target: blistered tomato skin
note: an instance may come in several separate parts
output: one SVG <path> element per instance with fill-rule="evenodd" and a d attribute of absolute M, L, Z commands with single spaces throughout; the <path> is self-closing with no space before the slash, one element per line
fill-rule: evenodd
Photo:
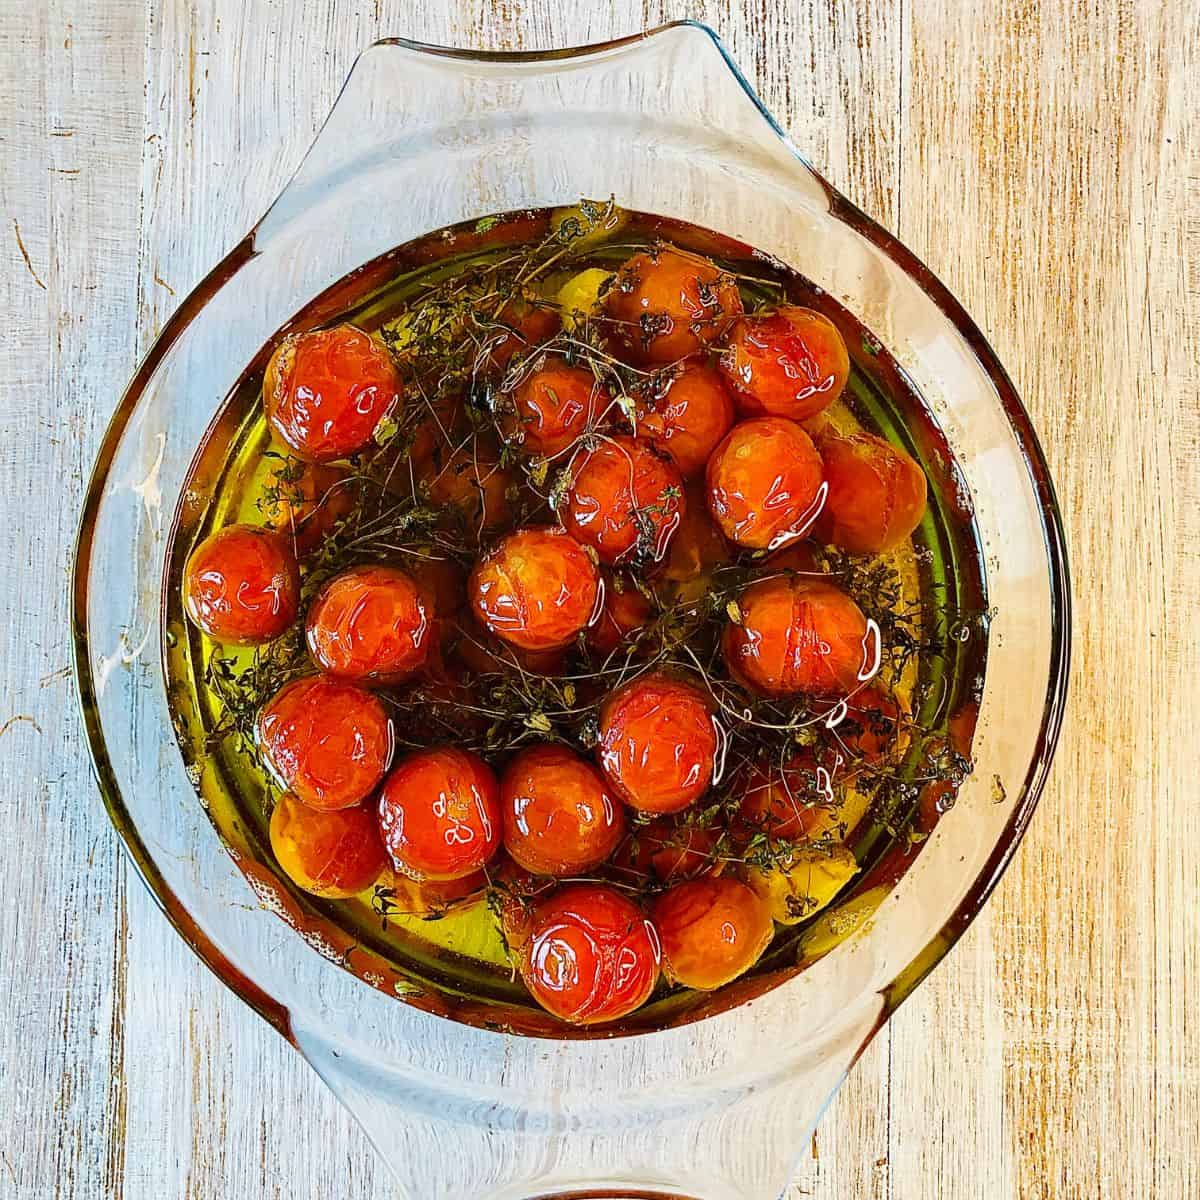
<path fill-rule="evenodd" d="M 613 335 L 631 357 L 646 363 L 668 363 L 696 353 L 725 333 L 734 317 L 744 310 L 735 280 L 707 258 L 671 248 L 658 248 L 632 256 L 621 268 L 604 298 L 605 311 L 613 323 Z"/>
<path fill-rule="evenodd" d="M 647 393 L 638 396 L 635 407 L 638 433 L 659 445 L 670 455 L 685 479 L 701 474 L 713 451 L 732 426 L 736 416 L 733 400 L 720 374 L 705 363 L 689 362 Z"/>
<path fill-rule="evenodd" d="M 508 536 L 476 566 L 469 583 L 470 606 L 481 623 L 498 637 L 523 651 L 557 650 L 567 645 L 597 616 L 601 586 L 598 568 L 582 545 L 560 529 L 533 526 Z"/>
<path fill-rule="evenodd" d="M 339 899 L 357 895 L 376 882 L 386 867 L 386 858 L 380 837 L 375 813 L 363 804 L 337 811 L 318 811 L 301 803 L 285 792 L 277 802 L 269 823 L 269 835 L 272 851 L 282 870 L 303 890 L 322 898 Z"/>
<path fill-rule="evenodd" d="M 501 786 L 505 850 L 517 864 L 538 875 L 568 876 L 597 866 L 608 859 L 624 836 L 625 820 L 621 804 L 597 769 L 564 746 L 540 745 L 521 751 L 504 774 Z"/>
<path fill-rule="evenodd" d="M 708 501 L 712 515 L 726 537 L 745 548 L 760 550 L 775 550 L 806 535 L 822 508 L 826 492 L 821 458 L 808 434 L 795 422 L 781 418 L 765 417 L 745 421 L 735 426 L 714 451 L 707 468 Z"/>
<path fill-rule="evenodd" d="M 826 409 L 841 395 L 849 375 L 849 359 L 844 341 L 835 326 L 819 312 L 796 306 L 786 306 L 769 315 L 743 317 L 733 326 L 720 361 L 721 368 L 737 396 L 740 410 L 747 415 L 774 415 L 798 421 L 807 420 Z"/>
<path fill-rule="evenodd" d="M 598 759 L 606 776 L 623 800 L 641 812 L 672 813 L 686 809 L 704 794 L 715 776 L 723 738 L 709 697 L 696 686 L 662 675 L 645 675 L 621 687 L 606 700 L 599 713 Z"/>
<path fill-rule="evenodd" d="M 346 809 L 365 800 L 381 781 L 393 755 L 392 725 L 381 702 L 371 693 L 351 683 L 313 675 L 286 685 L 262 708 L 257 725 L 258 742 L 275 776 L 304 804 L 323 811 Z"/>
<path fill-rule="evenodd" d="M 329 462 L 352 455 L 368 445 L 379 422 L 398 408 L 402 393 L 401 380 L 388 352 L 362 331 L 350 325 L 289 335 L 273 354 L 264 377 L 263 397 L 267 418 L 276 434 L 300 457 L 312 462 Z"/>
<path fill-rule="evenodd" d="M 826 435 L 818 443 L 829 493 L 814 529 L 816 536 L 853 554 L 874 554 L 891 550 L 907 539 L 923 518 L 927 501 L 927 480 L 917 461 L 879 437 L 864 432 L 846 437 Z"/>
<path fill-rule="evenodd" d="M 878 636 L 853 600 L 833 584 L 782 574 L 750 585 L 737 598 L 740 620 L 730 620 L 721 639 L 724 657 L 731 674 L 752 691 L 775 697 L 801 693 L 816 696 L 846 695 L 874 675 L 879 665 Z"/>
<path fill-rule="evenodd" d="M 298 471 L 296 461 L 292 460 L 277 467 L 269 476 L 267 493 L 262 510 L 267 523 L 290 542 L 296 554 L 302 556 L 314 550 L 339 521 L 353 509 L 355 500 L 355 485 L 344 472 L 334 467 L 314 463 L 306 464 Z"/>
<path fill-rule="evenodd" d="M 314 662 L 328 675 L 369 685 L 397 683 L 420 668 L 427 659 L 433 638 L 430 614 L 421 588 L 405 571 L 385 566 L 365 566 L 349 569 L 328 582 L 310 607 L 306 627 L 307 644 Z"/>
<path fill-rule="evenodd" d="M 644 440 L 621 435 L 607 439 L 577 461 L 562 517 L 565 528 L 580 542 L 593 547 L 602 561 L 612 566 L 632 559 L 653 562 L 662 561 L 683 516 L 685 507 L 680 474 L 671 459 Z"/>
<path fill-rule="evenodd" d="M 284 633 L 295 620 L 299 605 L 300 583 L 296 556 L 286 538 L 275 532 L 250 525 L 231 525 L 220 529 L 199 544 L 188 559 L 183 576 L 184 605 L 189 618 L 214 640 L 228 644 L 251 645 L 270 641 Z"/>
<path fill-rule="evenodd" d="M 718 988 L 743 974 L 758 961 L 773 937 L 774 925 L 766 904 L 745 884 L 729 876 L 709 876 L 673 886 L 655 900 L 650 911 L 661 942 L 664 974 L 673 982 L 705 991 Z"/>
<path fill-rule="evenodd" d="M 532 454 L 550 456 L 562 453 L 590 427 L 609 405 L 609 396 L 591 371 L 569 365 L 560 358 L 551 356 L 522 380 L 512 394 L 513 413 L 505 414 L 503 422 L 506 437 Z"/>
<path fill-rule="evenodd" d="M 629 580 L 610 575 L 604 579 L 604 594 L 601 610 L 595 622 L 587 630 L 587 644 L 595 654 L 606 657 L 621 647 L 633 643 L 653 619 L 654 608 L 650 600 Z"/>
<path fill-rule="evenodd" d="M 537 905 L 520 952 L 519 969 L 526 987 L 541 1007 L 562 1020 L 575 1025 L 591 1025 L 620 1019 L 639 1008 L 653 992 L 660 974 L 660 954 L 657 935 L 641 909 L 613 889 L 601 885 L 580 884 L 563 887 Z"/>
<path fill-rule="evenodd" d="M 385 846 L 396 870 L 418 880 L 447 881 L 462 878 L 484 867 L 499 848 L 502 830 L 498 783 L 492 769 L 476 754 L 451 747 L 441 747 L 416 752 L 402 759 L 386 780 L 379 796 L 379 820 Z"/>

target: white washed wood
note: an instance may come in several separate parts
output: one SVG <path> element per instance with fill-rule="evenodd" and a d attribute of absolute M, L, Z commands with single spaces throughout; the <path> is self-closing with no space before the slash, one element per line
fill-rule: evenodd
<path fill-rule="evenodd" d="M 1074 557 L 1079 614 L 1074 703 L 1054 781 L 1017 863 L 968 937 L 871 1047 L 823 1121 L 795 1193 L 820 1197 L 1192 1197 L 1200 1191 L 1193 1137 L 1200 1120 L 1200 1039 L 1186 984 L 1200 973 L 1200 819 L 1196 811 L 1197 640 L 1189 622 L 1200 544 L 1200 132 L 1194 82 L 1200 67 L 1200 20 L 1190 5 L 1061 0 L 971 9 L 948 0 L 723 5 L 346 0 L 302 2 L 62 0 L 33 7 L 0 0 L 1 212 L 6 222 L 0 471 L 4 673 L 0 676 L 0 877 L 6 881 L 0 924 L 0 1197 L 360 1198 L 387 1194 L 387 1182 L 358 1131 L 294 1054 L 197 965 L 126 868 L 94 792 L 66 678 L 66 565 L 83 479 L 121 386 L 167 314 L 264 209 L 300 157 L 360 48 L 382 33 L 464 45 L 528 47 L 596 40 L 685 14 L 713 23 L 804 152 L 859 204 L 899 233 L 960 295 L 1008 364 L 1040 430 L 1058 480 Z"/>

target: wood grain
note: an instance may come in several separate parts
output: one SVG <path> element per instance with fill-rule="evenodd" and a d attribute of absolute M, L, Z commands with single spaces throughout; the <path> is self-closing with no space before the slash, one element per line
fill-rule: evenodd
<path fill-rule="evenodd" d="M 1200 811 L 1197 807 L 1198 645 L 1192 614 L 1200 569 L 1200 11 L 1184 1 L 1008 0 L 982 7 L 941 0 L 659 3 L 508 0 L 298 0 L 248 5 L 236 0 L 59 0 L 27 7 L 0 0 L 0 237 L 3 241 L 0 440 L 4 622 L 0 626 L 0 880 L 0 1195 L 18 1200 L 380 1197 L 388 1185 L 365 1140 L 298 1057 L 200 968 L 129 873 L 95 794 L 67 677 L 66 569 L 84 478 L 121 386 L 167 315 L 267 206 L 302 154 L 360 47 L 386 33 L 451 44 L 525 48 L 598 40 L 685 14 L 711 22 L 808 158 L 925 259 L 964 301 L 1009 367 L 1039 430 L 1059 487 L 1073 560 L 1077 614 L 1073 701 L 1052 784 L 1016 863 L 971 933 L 874 1042 L 823 1121 L 795 1184 L 795 1197 L 964 1200 L 1140 1196 L 1184 1200 L 1200 1195 L 1200 1025 L 1189 996 L 1200 973 Z"/>

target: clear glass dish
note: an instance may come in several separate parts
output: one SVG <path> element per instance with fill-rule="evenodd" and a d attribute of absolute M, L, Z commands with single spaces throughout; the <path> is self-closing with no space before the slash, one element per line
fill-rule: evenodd
<path fill-rule="evenodd" d="M 180 306 L 132 380 L 105 438 L 82 515 L 73 584 L 75 661 L 81 704 L 105 804 L 145 881 L 192 949 L 235 991 L 291 1041 L 359 1119 L 410 1199 L 521 1200 L 537 1196 L 686 1196 L 709 1200 L 761 1200 L 781 1193 L 819 1112 L 871 1036 L 960 936 L 1002 873 L 1030 817 L 1049 767 L 1065 698 L 1069 650 L 1069 589 L 1060 522 L 1044 459 L 1018 397 L 977 328 L 930 271 L 809 168 L 756 98 L 709 29 L 683 22 L 626 41 L 548 54 L 483 55 L 386 40 L 364 51 L 303 165 L 257 226 Z M 340 967 L 317 937 L 299 938 L 252 889 L 209 823 L 173 738 L 162 669 L 164 554 L 196 448 L 248 360 L 312 297 L 376 256 L 429 230 L 503 210 L 556 206 L 610 193 L 622 207 L 668 215 L 738 238 L 798 268 L 859 319 L 894 357 L 938 421 L 958 468 L 961 500 L 975 512 L 992 614 L 975 747 L 976 771 L 896 884 L 857 892 L 829 912 L 820 958 L 768 981 L 743 1003 L 668 1029 L 587 1040 L 516 1036 L 445 1019 L 367 985 Z"/>

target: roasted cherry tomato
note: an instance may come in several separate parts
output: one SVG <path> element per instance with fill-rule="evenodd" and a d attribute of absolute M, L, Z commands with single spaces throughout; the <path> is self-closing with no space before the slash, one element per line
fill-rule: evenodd
<path fill-rule="evenodd" d="M 678 882 L 714 867 L 713 854 L 720 839 L 720 830 L 681 819 L 659 818 L 632 828 L 614 860 L 619 865 L 640 874 L 652 873 L 661 882 Z"/>
<path fill-rule="evenodd" d="M 652 674 L 637 678 L 614 692 L 600 709 L 598 757 L 603 771 L 624 800 L 639 811 L 661 813 L 678 812 L 696 801 L 709 787 L 717 768 L 723 740 L 710 697 L 692 684 L 666 676 Z"/>
<path fill-rule="evenodd" d="M 849 375 L 849 361 L 845 343 L 835 326 L 823 315 L 807 308 L 786 306 L 769 315 L 743 317 L 733 326 L 720 361 L 723 372 L 737 394 L 739 406 L 747 415 L 767 414 L 801 421 L 819 414 L 840 396 Z"/>
<path fill-rule="evenodd" d="M 637 395 L 635 406 L 638 433 L 660 445 L 673 459 L 685 479 L 703 472 L 710 455 L 734 423 L 735 411 L 732 398 L 720 374 L 708 364 L 696 361 L 683 364 L 661 377 L 656 375 L 643 391 Z"/>
<path fill-rule="evenodd" d="M 741 975 L 756 963 L 773 938 L 774 925 L 766 904 L 745 884 L 729 876 L 709 876 L 672 886 L 652 903 L 651 913 L 660 939 L 664 972 L 670 981 L 701 990 L 716 989 Z"/>
<path fill-rule="evenodd" d="M 742 422 L 734 427 L 715 450 L 708 463 L 707 478 L 710 510 L 726 537 L 749 549 L 776 549 L 805 535 L 820 511 L 825 492 L 821 458 L 808 435 L 797 423 L 782 418 L 764 417 Z"/>
<path fill-rule="evenodd" d="M 506 370 L 515 355 L 524 353 L 555 335 L 560 327 L 560 318 L 554 310 L 524 298 L 516 298 L 505 304 L 495 323 L 481 331 L 485 339 L 487 364 L 500 371 Z"/>
<path fill-rule="evenodd" d="M 426 662 L 433 639 L 431 615 L 420 587 L 405 571 L 387 566 L 375 565 L 351 568 L 327 582 L 308 612 L 305 635 L 313 661 L 331 676 L 367 684 L 392 684 L 415 672 Z"/>
<path fill-rule="evenodd" d="M 215 532 L 198 545 L 187 560 L 183 580 L 184 605 L 190 620 L 218 642 L 249 645 L 270 641 L 285 632 L 297 617 L 300 587 L 297 559 L 288 540 L 273 531 L 250 525 L 230 525 Z"/>
<path fill-rule="evenodd" d="M 374 695 L 351 683 L 314 675 L 283 686 L 260 712 L 257 725 L 258 740 L 264 755 L 276 776 L 304 804 L 320 810 L 340 810 L 360 803 L 375 789 L 387 770 L 393 751 L 393 729 L 383 705 Z"/>
<path fill-rule="evenodd" d="M 685 491 L 685 505 L 680 524 L 670 544 L 668 554 L 660 569 L 661 578 L 676 583 L 693 582 L 708 576 L 712 568 L 730 559 L 730 547 L 712 517 L 707 498 L 707 487 L 693 485 Z"/>
<path fill-rule="evenodd" d="M 520 954 L 519 968 L 524 982 L 534 999 L 550 1013 L 571 1024 L 588 1025 L 619 1019 L 640 1007 L 649 997 L 658 982 L 660 955 L 656 934 L 640 908 L 616 891 L 603 885 L 579 884 L 562 888 L 537 905 Z"/>
<path fill-rule="evenodd" d="M 428 481 L 428 494 L 432 503 L 457 509 L 467 529 L 478 535 L 503 527 L 510 517 L 509 491 L 515 484 L 515 476 L 501 464 L 499 448 L 486 438 L 477 437 L 451 451 L 435 454 L 428 464 L 413 463 Z"/>
<path fill-rule="evenodd" d="M 508 948 L 513 955 L 519 954 L 529 935 L 537 904 L 551 894 L 558 885 L 553 878 L 537 875 L 518 865 L 506 856 L 501 856 L 489 871 L 491 886 L 489 900 L 498 918 L 502 935 Z"/>
<path fill-rule="evenodd" d="M 267 419 L 280 438 L 301 458 L 315 462 L 326 462 L 347 457 L 366 447 L 380 421 L 398 408 L 402 393 L 400 377 L 388 352 L 368 335 L 351 325 L 342 325 L 288 336 L 271 357 L 264 378 L 263 397 Z"/>
<path fill-rule="evenodd" d="M 839 806 L 833 786 L 834 772 L 809 750 L 801 750 L 782 767 L 756 768 L 748 772 L 739 810 L 743 820 L 752 832 L 763 832 L 774 838 L 790 841 L 817 836 L 831 825 Z"/>
<path fill-rule="evenodd" d="M 456 623 L 450 636 L 453 657 L 474 675 L 519 673 L 523 671 L 535 675 L 549 676 L 559 672 L 566 660 L 566 647 L 543 650 L 526 650 L 505 642 L 479 627 L 477 623 L 461 621 Z"/>
<path fill-rule="evenodd" d="M 878 687 L 870 686 L 852 693 L 846 700 L 843 708 L 837 705 L 830 718 L 841 717 L 830 727 L 835 745 L 823 759 L 831 769 L 851 772 L 861 766 L 877 763 L 904 744 L 898 735 L 902 710 L 895 700 Z"/>
<path fill-rule="evenodd" d="M 723 335 L 734 318 L 744 310 L 735 280 L 709 259 L 665 246 L 634 255 L 622 266 L 604 298 L 605 311 L 613 323 L 613 334 L 630 355 L 645 363 L 667 363 L 692 355 Z"/>
<path fill-rule="evenodd" d="M 628 579 L 620 575 L 610 573 L 604 580 L 604 592 L 602 608 L 595 622 L 587 629 L 587 643 L 595 654 L 606 657 L 620 646 L 631 644 L 652 620 L 654 608 L 650 600 Z"/>
<path fill-rule="evenodd" d="M 548 356 L 518 384 L 512 394 L 513 412 L 504 414 L 503 423 L 506 437 L 536 455 L 553 456 L 565 450 L 590 427 L 609 405 L 609 396 L 592 371 L 569 365 L 558 356 Z"/>
<path fill-rule="evenodd" d="M 410 574 L 419 587 L 427 609 L 438 618 L 449 618 L 463 607 L 466 597 L 466 574 L 464 568 L 453 559 L 440 557 L 441 552 L 435 547 L 418 547 L 418 553 L 406 562 Z"/>
<path fill-rule="evenodd" d="M 918 463 L 907 454 L 877 436 L 862 432 L 848 437 L 822 436 L 818 445 L 829 490 L 813 533 L 826 543 L 833 544 L 853 554 L 873 554 L 891 550 L 909 537 L 925 514 L 927 495 L 926 477 Z"/>
<path fill-rule="evenodd" d="M 802 693 L 818 696 L 845 695 L 875 674 L 879 665 L 878 631 L 872 631 L 857 604 L 833 584 L 782 574 L 750 585 L 737 598 L 740 619 L 727 624 L 721 645 L 729 671 L 750 689 L 771 697 Z"/>
<path fill-rule="evenodd" d="M 537 874 L 564 876 L 588 870 L 607 860 L 622 839 L 625 826 L 623 809 L 599 771 L 563 745 L 541 745 L 522 750 L 505 771 L 501 786 L 505 850 L 517 864 Z"/>
<path fill-rule="evenodd" d="M 303 890 L 323 898 L 346 898 L 359 894 L 378 880 L 387 864 L 375 813 L 365 806 L 359 805 L 337 811 L 320 811 L 304 805 L 287 792 L 276 803 L 269 825 L 269 835 L 272 852 L 283 871 Z"/>
<path fill-rule="evenodd" d="M 666 554 L 670 541 L 682 518 L 685 506 L 680 474 L 669 458 L 646 441 L 622 435 L 607 439 L 578 461 L 562 518 L 565 528 L 581 542 L 594 548 L 602 561 L 613 565 L 630 559 L 659 562 Z"/>
<path fill-rule="evenodd" d="M 276 466 L 269 474 L 262 510 L 267 523 L 290 541 L 297 555 L 304 555 L 316 548 L 337 523 L 354 508 L 356 485 L 343 471 L 331 466 L 290 460 Z"/>
<path fill-rule="evenodd" d="M 600 576 L 595 563 L 581 544 L 562 530 L 535 526 L 511 534 L 477 564 L 469 583 L 470 604 L 478 619 L 497 636 L 522 650 L 552 650 L 565 646 L 596 617 L 600 594 Z"/>
<path fill-rule="evenodd" d="M 379 818 L 385 846 L 397 871 L 419 880 L 447 881 L 461 878 L 481 869 L 492 858 L 500 844 L 502 825 L 498 783 L 492 770 L 478 755 L 451 747 L 439 747 L 408 754 L 387 777 L 379 797 Z"/>

